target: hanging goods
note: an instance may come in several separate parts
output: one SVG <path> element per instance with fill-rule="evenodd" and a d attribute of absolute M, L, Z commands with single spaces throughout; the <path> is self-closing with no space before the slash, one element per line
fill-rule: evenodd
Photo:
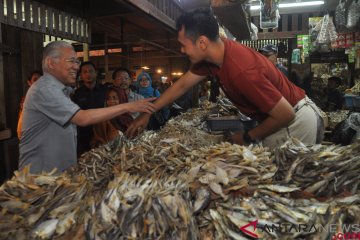
<path fill-rule="evenodd" d="M 349 29 L 355 28 L 358 23 L 360 19 L 360 1 L 358 0 L 353 0 L 353 1 L 349 7 L 348 16 L 346 27 Z"/>
<path fill-rule="evenodd" d="M 336 41 L 338 37 L 336 30 L 331 18 L 330 19 L 329 14 L 326 14 L 323 18 L 319 24 L 321 24 L 320 26 L 320 30 L 316 40 L 317 43 L 324 44 L 329 44 Z"/>
<path fill-rule="evenodd" d="M 341 0 L 336 8 L 335 13 L 335 22 L 336 30 L 339 32 L 343 32 L 347 30 L 346 27 L 346 15 L 345 0 Z"/>
<path fill-rule="evenodd" d="M 278 22 L 280 18 L 279 9 L 279 1 L 277 0 L 261 0 L 260 3 L 260 28 L 264 29 L 273 28 L 277 28 L 278 26 Z"/>

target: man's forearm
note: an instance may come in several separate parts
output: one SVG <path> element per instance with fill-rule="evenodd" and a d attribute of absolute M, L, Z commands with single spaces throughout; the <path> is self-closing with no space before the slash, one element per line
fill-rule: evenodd
<path fill-rule="evenodd" d="M 72 119 L 71 121 L 77 125 L 82 126 L 86 126 L 101 122 L 112 119 L 113 118 L 124 113 L 128 112 L 127 105 L 128 104 L 120 104 L 115 106 L 104 108 L 94 109 L 82 110 L 78 111 Z"/>

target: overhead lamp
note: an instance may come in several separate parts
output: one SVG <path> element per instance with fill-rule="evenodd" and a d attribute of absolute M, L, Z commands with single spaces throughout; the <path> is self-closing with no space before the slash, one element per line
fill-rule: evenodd
<path fill-rule="evenodd" d="M 316 5 L 320 5 L 324 4 L 324 1 L 306 1 L 308 2 L 303 2 L 285 3 L 281 3 L 279 4 L 279 8 L 283 8 L 298 7 L 312 6 Z M 258 10 L 260 9 L 260 5 L 255 5 L 250 7 L 250 10 Z"/>

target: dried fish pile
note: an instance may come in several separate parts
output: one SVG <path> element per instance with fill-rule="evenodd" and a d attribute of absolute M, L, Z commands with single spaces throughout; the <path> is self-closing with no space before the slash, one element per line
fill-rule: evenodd
<path fill-rule="evenodd" d="M 254 233 L 266 239 L 326 239 L 332 237 L 315 231 L 267 231 L 266 225 L 287 223 L 294 224 L 320 225 L 341 224 L 346 222 L 359 223 L 360 209 L 360 163 L 359 158 L 360 142 L 344 147 L 332 145 L 328 146 L 318 145 L 306 146 L 293 138 L 272 152 L 260 146 L 250 146 L 246 147 L 222 142 L 222 136 L 212 135 L 202 130 L 204 120 L 214 109 L 214 104 L 207 104 L 203 110 L 197 109 L 183 114 L 169 121 L 164 128 L 157 132 L 147 131 L 134 140 L 129 140 L 123 136 L 108 144 L 87 152 L 80 158 L 78 166 L 65 174 L 29 175 L 26 169 L 0 187 L 0 239 L 58 238 L 80 229 L 84 231 L 83 239 L 243 239 L 252 238 L 239 228 L 257 219 L 258 230 Z"/>
<path fill-rule="evenodd" d="M 358 95 L 360 92 L 360 82 L 356 82 L 354 86 L 352 88 L 348 89 L 345 90 L 346 93 L 351 94 Z"/>
<path fill-rule="evenodd" d="M 147 179 L 123 173 L 109 183 L 108 189 L 103 198 L 99 203 L 94 203 L 91 214 L 87 218 L 85 226 L 86 232 L 87 239 L 198 239 L 198 229 L 192 216 L 192 212 L 190 198 L 190 193 L 187 184 L 179 180 L 174 178 L 158 180 L 154 179 Z"/>
<path fill-rule="evenodd" d="M 220 142 L 223 137 L 218 135 L 212 135 L 201 130 L 203 119 L 208 111 L 204 110 L 194 110 L 193 112 L 185 113 L 178 117 L 169 121 L 164 128 L 157 132 L 150 131 L 146 131 L 136 139 L 130 141 L 123 135 L 119 137 L 114 141 L 108 144 L 92 150 L 82 155 L 76 168 L 70 174 L 83 174 L 90 180 L 103 185 L 113 178 L 114 172 L 123 171 L 136 174 L 140 174 L 145 177 L 155 174 L 159 176 L 177 174 L 181 171 L 187 171 L 189 152 L 202 146 L 206 146 Z M 192 121 L 186 119 L 193 115 Z"/>
<path fill-rule="evenodd" d="M 295 184 L 308 193 L 312 194 L 317 197 L 331 197 L 344 191 L 348 191 L 356 195 L 360 189 L 360 145 L 359 141 L 351 145 L 344 146 L 334 145 L 316 145 L 307 147 L 300 142 L 293 139 L 287 142 L 281 147 L 275 150 L 275 159 L 280 171 L 276 174 L 275 179 L 287 184 Z"/>
<path fill-rule="evenodd" d="M 0 189 L 0 205 L 1 209 L 0 214 L 0 239 L 33 239 L 38 238 L 43 239 L 47 239 L 67 233 L 79 223 L 83 222 L 82 216 L 86 209 L 85 198 L 88 193 L 88 185 L 82 178 L 72 179 L 67 174 L 57 175 L 53 175 L 53 173 L 38 175 L 32 175 L 28 174 L 28 168 L 21 172 L 17 172 L 13 178 L 2 185 Z"/>
<path fill-rule="evenodd" d="M 260 146 L 252 146 L 248 147 L 236 145 L 233 145 L 227 142 L 223 142 L 223 143 L 212 146 L 200 148 L 201 149 L 192 151 L 190 155 L 191 157 L 192 166 L 185 176 L 185 177 L 190 184 L 196 186 L 208 186 L 212 191 L 220 196 L 225 200 L 228 199 L 226 193 L 238 190 L 244 187 L 253 186 L 265 183 L 272 182 L 272 178 L 277 171 L 277 168 L 270 158 L 270 152 L 265 151 L 268 149 Z"/>
<path fill-rule="evenodd" d="M 216 231 L 211 230 L 201 232 L 201 238 L 206 237 L 210 239 L 249 239 L 256 238 L 265 239 L 334 239 L 335 234 L 339 232 L 346 232 L 342 229 L 344 223 L 356 224 L 360 224 L 360 195 L 333 199 L 326 202 L 320 202 L 314 199 L 295 199 L 291 197 L 291 192 L 297 191 L 299 188 L 292 188 L 276 185 L 264 185 L 255 191 L 253 197 L 234 198 L 230 201 L 217 204 L 214 209 L 210 209 L 208 217 Z M 240 229 L 248 224 L 247 232 Z M 336 226 L 335 230 L 330 228 Z"/>
<path fill-rule="evenodd" d="M 338 110 L 340 111 L 332 112 L 327 112 L 327 113 L 329 120 L 329 127 L 332 128 L 333 128 L 339 123 L 346 119 L 348 119 L 347 118 L 349 114 L 349 110 Z"/>
<path fill-rule="evenodd" d="M 80 157 L 78 161 L 78 165 L 72 169 L 68 171 L 70 175 L 84 175 L 87 179 L 91 181 L 95 184 L 100 188 L 107 185 L 109 181 L 113 180 L 114 172 L 120 171 L 120 167 L 119 160 L 121 156 L 121 152 L 130 142 L 122 135 L 115 139 L 114 141 L 107 144 L 91 150 L 85 153 Z"/>

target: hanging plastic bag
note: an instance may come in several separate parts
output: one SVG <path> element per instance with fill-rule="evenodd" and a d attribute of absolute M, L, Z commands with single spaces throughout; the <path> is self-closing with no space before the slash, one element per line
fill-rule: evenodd
<path fill-rule="evenodd" d="M 320 31 L 316 40 L 316 42 L 320 43 L 321 44 L 329 44 L 332 42 L 336 41 L 338 37 L 337 34 L 334 23 L 333 23 L 331 17 L 330 19 L 329 14 L 326 14 L 323 18 L 321 22 L 321 26 Z"/>
<path fill-rule="evenodd" d="M 251 40 L 255 41 L 258 40 L 258 29 L 256 25 L 251 22 Z"/>
<path fill-rule="evenodd" d="M 346 1 L 344 0 L 340 0 L 340 1 L 337 7 L 336 6 L 335 15 L 335 23 L 336 29 L 338 32 L 342 32 L 346 31 L 346 22 L 347 24 L 346 17 L 346 10 L 345 5 Z"/>
<path fill-rule="evenodd" d="M 273 28 L 277 28 L 278 26 L 278 22 L 280 18 L 279 10 L 279 0 L 260 0 L 260 28 L 264 29 Z"/>
<path fill-rule="evenodd" d="M 353 1 L 349 7 L 348 16 L 346 27 L 350 29 L 356 27 L 357 24 L 360 18 L 360 0 L 353 0 Z"/>
<path fill-rule="evenodd" d="M 301 53 L 300 49 L 295 49 L 292 51 L 291 62 L 293 64 L 301 64 Z"/>

